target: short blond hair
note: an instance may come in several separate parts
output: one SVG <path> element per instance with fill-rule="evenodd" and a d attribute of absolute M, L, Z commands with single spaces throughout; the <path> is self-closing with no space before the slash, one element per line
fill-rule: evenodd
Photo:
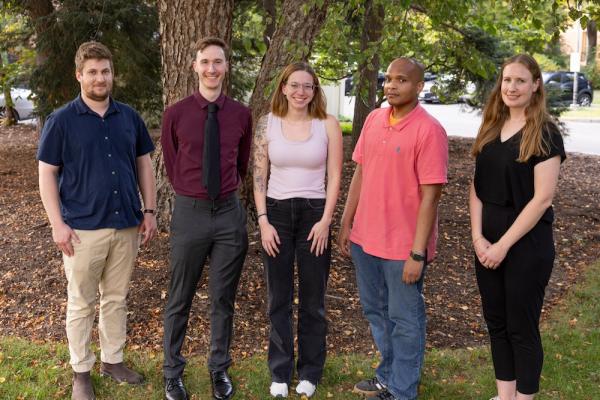
<path fill-rule="evenodd" d="M 76 70 L 82 72 L 85 61 L 92 59 L 105 60 L 103 59 L 109 60 L 111 69 L 114 73 L 112 54 L 108 48 L 100 42 L 94 41 L 90 41 L 81 44 L 78 49 L 75 56 L 75 62 Z"/>

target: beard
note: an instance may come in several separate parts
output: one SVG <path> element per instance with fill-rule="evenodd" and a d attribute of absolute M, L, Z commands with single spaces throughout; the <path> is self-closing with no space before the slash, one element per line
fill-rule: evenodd
<path fill-rule="evenodd" d="M 105 100 L 110 96 L 112 87 L 105 85 L 104 86 L 100 86 L 100 88 L 105 88 L 105 90 L 103 93 L 99 94 L 95 91 L 94 92 L 94 87 L 90 90 L 85 91 L 85 95 L 91 100 L 99 102 L 101 102 Z"/>

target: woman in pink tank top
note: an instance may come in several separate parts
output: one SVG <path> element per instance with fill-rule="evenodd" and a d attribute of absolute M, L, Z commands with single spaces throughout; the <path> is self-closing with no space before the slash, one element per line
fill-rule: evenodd
<path fill-rule="evenodd" d="M 306 62 L 289 64 L 281 73 L 271 103 L 271 112 L 259 120 L 254 139 L 254 195 L 260 229 L 268 291 L 269 316 L 271 325 L 268 358 L 271 379 L 270 394 L 274 397 L 287 397 L 294 370 L 294 335 L 293 330 L 294 268 L 297 263 L 298 287 L 298 354 L 296 366 L 298 377 L 297 393 L 309 397 L 313 395 L 322 376 L 326 355 L 326 338 L 327 326 L 324 301 L 330 265 L 330 226 L 340 187 L 343 152 L 341 131 L 338 121 L 332 116 L 326 114 L 325 98 L 314 70 Z"/>

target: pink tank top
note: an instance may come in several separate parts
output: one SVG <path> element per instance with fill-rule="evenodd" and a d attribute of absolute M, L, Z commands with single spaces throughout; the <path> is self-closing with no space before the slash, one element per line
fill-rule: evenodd
<path fill-rule="evenodd" d="M 304 198 L 326 198 L 325 179 L 328 144 L 328 138 L 325 126 L 325 120 L 313 119 L 311 125 L 311 135 L 305 140 L 299 141 L 288 140 L 282 133 L 282 119 L 269 112 L 266 136 L 268 144 L 268 154 L 270 162 L 270 175 L 268 183 L 267 196 L 279 200 L 297 197 Z"/>

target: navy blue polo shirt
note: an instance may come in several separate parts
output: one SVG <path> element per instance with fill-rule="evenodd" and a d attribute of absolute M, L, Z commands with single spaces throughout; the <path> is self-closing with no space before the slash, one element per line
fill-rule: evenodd
<path fill-rule="evenodd" d="M 38 160 L 59 167 L 59 194 L 62 217 L 66 224 L 75 229 L 90 230 L 105 228 L 122 229 L 138 225 L 143 217 L 138 189 L 136 158 L 154 150 L 154 146 L 143 121 L 136 111 L 125 104 L 114 101 L 111 97 L 109 107 L 103 118 L 92 110 L 78 97 L 51 114 L 46 121 L 42 132 L 37 155 Z"/>

